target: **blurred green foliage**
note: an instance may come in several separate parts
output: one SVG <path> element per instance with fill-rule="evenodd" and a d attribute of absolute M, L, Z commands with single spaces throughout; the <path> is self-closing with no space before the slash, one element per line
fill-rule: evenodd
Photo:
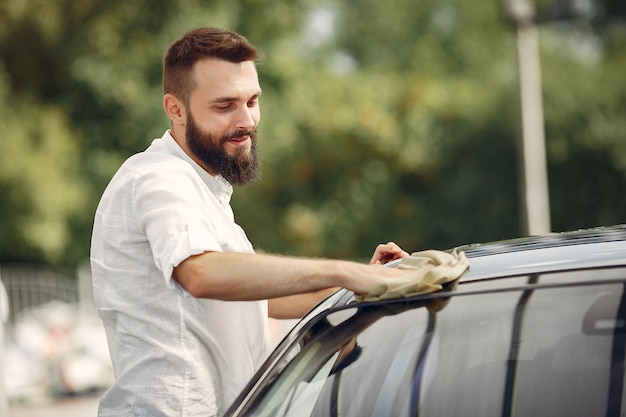
<path fill-rule="evenodd" d="M 498 1 L 474 2 L 459 0 L 348 0 L 341 2 L 318 0 L 211 0 L 108 0 L 0 0 L 0 113 L 4 125 L 0 139 L 0 262 L 32 260 L 72 266 L 88 257 L 92 219 L 99 197 L 111 176 L 126 157 L 143 149 L 170 125 L 161 108 L 161 57 L 170 42 L 185 31 L 200 26 L 218 26 L 241 32 L 263 51 L 264 57 L 258 68 L 263 90 L 261 128 L 262 181 L 236 191 L 233 201 L 236 217 L 258 249 L 295 255 L 366 258 L 377 243 L 394 240 L 410 251 L 521 236 L 517 161 L 520 124 L 515 31 L 508 25 Z M 557 14 L 540 25 L 541 55 L 553 231 L 624 223 L 626 218 L 626 117 L 626 27 L 622 2 L 582 2 L 592 6 L 583 17 L 567 20 Z"/>

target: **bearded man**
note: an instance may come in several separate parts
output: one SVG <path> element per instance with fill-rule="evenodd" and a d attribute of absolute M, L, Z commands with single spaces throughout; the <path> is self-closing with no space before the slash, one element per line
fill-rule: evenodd
<path fill-rule="evenodd" d="M 377 245 L 370 265 L 338 260 L 296 258 L 256 253 L 243 230 L 235 221 L 230 201 L 234 185 L 243 185 L 258 178 L 257 135 L 261 92 L 255 64 L 259 53 L 241 34 L 215 28 L 202 28 L 187 33 L 169 47 L 163 61 L 164 108 L 172 127 L 147 148 L 124 162 L 107 187 L 96 210 L 91 247 L 91 265 L 96 306 L 106 331 L 116 380 L 100 401 L 98 416 L 205 417 L 222 415 L 269 353 L 268 317 L 299 318 L 336 287 L 343 287 L 365 295 L 378 281 L 405 273 L 379 265 L 407 254 L 394 243 Z"/>

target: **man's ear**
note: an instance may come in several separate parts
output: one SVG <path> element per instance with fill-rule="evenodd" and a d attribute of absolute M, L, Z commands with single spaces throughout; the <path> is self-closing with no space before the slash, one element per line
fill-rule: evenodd
<path fill-rule="evenodd" d="M 175 96 L 172 94 L 168 93 L 164 95 L 163 101 L 163 105 L 165 112 L 174 125 L 185 125 L 187 117 L 186 116 L 186 109 L 182 102 Z"/>

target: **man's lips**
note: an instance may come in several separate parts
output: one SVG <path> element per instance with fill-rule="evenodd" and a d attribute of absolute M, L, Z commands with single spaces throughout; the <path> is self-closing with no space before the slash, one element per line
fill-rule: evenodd
<path fill-rule="evenodd" d="M 244 137 L 240 137 L 229 139 L 228 142 L 236 146 L 243 146 L 247 144 L 250 140 L 250 136 L 242 136 Z"/>

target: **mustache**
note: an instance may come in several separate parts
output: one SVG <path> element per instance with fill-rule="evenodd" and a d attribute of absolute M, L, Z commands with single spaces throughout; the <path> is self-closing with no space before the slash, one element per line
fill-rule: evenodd
<path fill-rule="evenodd" d="M 222 137 L 222 143 L 224 143 L 230 140 L 235 139 L 240 139 L 244 137 L 245 136 L 249 136 L 254 139 L 255 138 L 256 138 L 257 133 L 257 129 L 255 126 L 255 128 L 243 130 L 240 130 L 224 134 Z"/>

